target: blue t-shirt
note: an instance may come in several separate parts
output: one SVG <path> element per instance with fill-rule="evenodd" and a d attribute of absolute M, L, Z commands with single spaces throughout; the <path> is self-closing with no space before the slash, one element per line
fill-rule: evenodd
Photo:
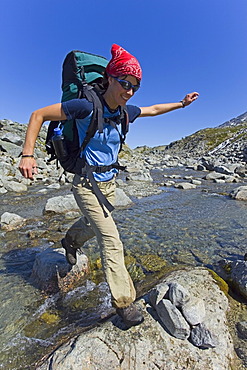
<path fill-rule="evenodd" d="M 84 150 L 83 155 L 85 155 L 86 160 L 89 165 L 104 166 L 110 165 L 116 162 L 120 146 L 121 125 L 117 125 L 117 129 L 108 123 L 103 123 L 103 132 L 101 133 L 97 130 L 94 136 L 93 136 Z M 93 110 L 93 104 L 85 99 L 74 99 L 63 103 L 62 105 L 63 110 L 68 120 L 75 119 L 78 131 L 79 139 L 79 145 L 83 145 L 82 144 L 86 135 L 87 129 L 90 123 Z M 107 181 L 113 178 L 114 174 L 118 172 L 116 168 L 103 173 L 94 173 L 95 181 Z M 126 106 L 128 113 L 130 122 L 132 122 L 140 115 L 141 111 L 139 107 L 131 105 Z M 120 113 L 119 109 L 112 111 L 104 104 L 104 109 L 103 118 L 109 118 L 118 116 Z"/>

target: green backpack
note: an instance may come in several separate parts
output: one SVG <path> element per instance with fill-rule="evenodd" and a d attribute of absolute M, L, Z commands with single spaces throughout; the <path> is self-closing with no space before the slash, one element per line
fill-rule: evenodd
<path fill-rule="evenodd" d="M 57 159 L 53 145 L 52 140 L 54 129 L 59 126 L 63 130 L 63 134 L 68 154 L 67 158 L 59 161 L 66 172 L 82 174 L 82 168 L 86 169 L 87 175 L 94 187 L 96 183 L 93 176 L 92 172 L 104 172 L 112 168 L 125 169 L 116 163 L 110 166 L 104 166 L 98 167 L 86 165 L 84 157 L 80 155 L 84 150 L 96 131 L 103 132 L 103 125 L 105 121 L 103 117 L 103 108 L 102 93 L 105 91 L 102 82 L 106 66 L 108 63 L 107 59 L 101 56 L 76 50 L 68 53 L 63 63 L 62 70 L 62 102 L 79 98 L 85 98 L 93 104 L 93 114 L 84 140 L 81 146 L 79 144 L 79 139 L 75 120 L 68 120 L 60 122 L 56 121 L 52 121 L 49 123 L 46 140 L 46 150 L 50 157 L 49 161 Z M 125 140 L 126 135 L 128 131 L 128 116 L 126 108 L 121 108 L 120 116 L 117 118 L 117 122 L 110 122 L 113 124 L 121 124 L 122 128 L 120 138 L 121 145 L 120 150 Z M 102 198 L 101 202 L 105 204 Z M 107 206 L 108 209 L 113 207 Z"/>

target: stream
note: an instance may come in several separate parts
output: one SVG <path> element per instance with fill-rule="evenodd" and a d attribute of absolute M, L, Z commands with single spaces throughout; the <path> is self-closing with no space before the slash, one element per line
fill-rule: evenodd
<path fill-rule="evenodd" d="M 0 369 L 35 369 L 36 362 L 67 338 L 81 332 L 98 321 L 111 311 L 109 288 L 100 275 L 96 279 L 89 275 L 80 286 L 62 296 L 58 294 L 47 296 L 31 285 L 29 279 L 36 254 L 48 247 L 60 247 L 60 241 L 67 229 L 75 220 L 62 215 L 44 216 L 43 211 L 47 198 L 70 193 L 70 185 L 63 186 L 60 190 L 51 190 L 45 195 L 36 191 L 46 186 L 31 186 L 27 194 L 8 193 L 0 195 L 1 213 L 8 212 L 15 213 L 27 219 L 26 225 L 20 229 L 8 232 L 0 231 L 0 282 L 1 286 L 0 297 L 1 304 L 0 313 L 0 337 L 1 341 L 0 360 Z M 139 199 L 133 198 L 133 205 L 125 209 L 116 209 L 114 214 L 126 253 L 134 256 L 145 255 L 157 255 L 171 265 L 184 265 L 213 267 L 222 258 L 234 259 L 241 258 L 247 251 L 247 202 L 234 200 L 229 197 L 230 191 L 244 183 L 230 183 L 220 184 L 202 180 L 202 184 L 191 190 L 181 190 L 170 187 L 161 187 L 162 193 Z M 181 168 L 170 168 L 162 171 L 155 170 L 151 173 L 156 183 L 162 184 L 165 175 L 177 174 L 182 177 L 191 175 L 200 180 L 205 173 Z M 87 242 L 83 249 L 86 254 L 97 258 L 99 251 L 95 240 Z"/>

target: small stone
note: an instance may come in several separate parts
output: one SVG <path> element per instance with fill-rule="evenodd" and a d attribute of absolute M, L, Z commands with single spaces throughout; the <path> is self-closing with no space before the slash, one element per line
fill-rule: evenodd
<path fill-rule="evenodd" d="M 183 340 L 188 338 L 190 334 L 190 327 L 189 325 L 184 318 L 181 313 L 170 301 L 166 299 L 162 299 L 156 307 L 156 309 L 157 313 L 165 327 L 167 328 L 170 333 L 170 334 L 179 339 L 183 339 Z"/>
<path fill-rule="evenodd" d="M 173 186 L 176 188 L 186 190 L 191 189 L 195 189 L 196 187 L 197 186 L 191 183 L 185 182 L 181 183 L 178 183 Z"/>
<path fill-rule="evenodd" d="M 190 295 L 187 289 L 184 288 L 184 287 L 177 283 L 171 283 L 170 285 L 169 294 L 169 298 L 172 303 L 177 307 L 180 307 L 187 303 L 190 299 Z"/>
<path fill-rule="evenodd" d="M 2 214 L 1 219 L 1 229 L 9 231 L 16 229 L 22 226 L 26 220 L 22 217 L 16 214 L 6 212 Z"/>
<path fill-rule="evenodd" d="M 205 309 L 204 301 L 203 300 L 198 298 L 192 297 L 189 301 L 182 306 L 182 312 L 184 316 L 188 323 L 192 325 L 196 325 L 200 323 L 204 320 L 206 314 Z"/>
<path fill-rule="evenodd" d="M 192 343 L 196 346 L 203 349 L 212 348 L 216 347 L 217 345 L 218 344 L 216 339 L 212 336 L 211 332 L 207 329 L 203 323 L 201 323 L 193 328 L 192 327 L 190 338 Z"/>
<path fill-rule="evenodd" d="M 169 289 L 169 285 L 165 283 L 160 283 L 154 288 L 150 291 L 149 295 L 149 299 L 151 304 L 155 309 L 157 305 L 158 305 L 161 300 L 165 298 L 166 294 L 167 293 Z"/>

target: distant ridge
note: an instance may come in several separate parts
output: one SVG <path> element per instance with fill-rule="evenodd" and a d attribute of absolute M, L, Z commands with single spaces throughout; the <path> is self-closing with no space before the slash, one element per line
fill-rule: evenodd
<path fill-rule="evenodd" d="M 237 117 L 225 122 L 225 123 L 222 124 L 217 127 L 219 127 L 236 126 L 240 124 L 242 124 L 242 123 L 247 121 L 247 112 L 246 112 L 242 114 Z"/>

